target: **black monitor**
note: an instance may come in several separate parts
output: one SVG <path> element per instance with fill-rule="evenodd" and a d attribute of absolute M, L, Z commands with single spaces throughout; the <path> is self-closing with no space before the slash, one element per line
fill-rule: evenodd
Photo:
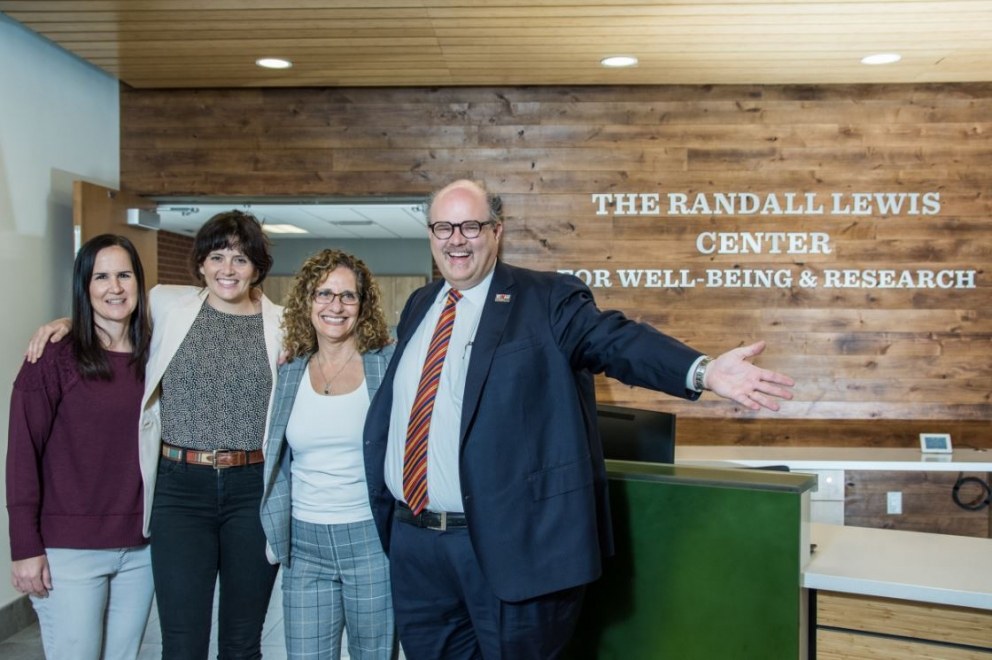
<path fill-rule="evenodd" d="M 600 404 L 597 407 L 599 429 L 605 458 L 610 459 L 661 463 L 675 463 L 675 429 L 676 415 L 668 413 Z"/>

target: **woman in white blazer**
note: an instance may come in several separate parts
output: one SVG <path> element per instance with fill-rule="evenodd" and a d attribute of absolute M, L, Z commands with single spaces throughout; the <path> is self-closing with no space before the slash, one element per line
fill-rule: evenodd
<path fill-rule="evenodd" d="M 190 263 L 203 288 L 158 286 L 151 293 L 153 336 L 142 407 L 139 436 L 141 469 L 145 485 L 145 529 L 151 538 L 153 571 L 162 632 L 163 659 L 207 658 L 209 644 L 214 586 L 219 575 L 218 652 L 220 658 L 260 658 L 261 632 L 276 572 L 265 556 L 265 539 L 258 513 L 263 486 L 263 445 L 267 432 L 269 407 L 281 343 L 281 308 L 268 300 L 258 288 L 272 265 L 267 240 L 257 219 L 238 210 L 215 215 L 197 232 Z"/>

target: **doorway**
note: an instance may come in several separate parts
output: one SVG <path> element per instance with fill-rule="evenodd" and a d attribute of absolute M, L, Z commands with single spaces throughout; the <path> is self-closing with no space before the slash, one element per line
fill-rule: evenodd
<path fill-rule="evenodd" d="M 392 331 L 410 293 L 431 280 L 432 262 L 423 207 L 424 198 L 378 197 L 373 198 L 296 199 L 272 199 L 260 198 L 156 199 L 156 210 L 160 225 L 159 248 L 160 280 L 164 283 L 190 283 L 186 259 L 195 234 L 201 225 L 216 214 L 234 209 L 250 213 L 260 220 L 272 244 L 273 268 L 263 285 L 266 295 L 276 303 L 282 304 L 299 268 L 309 256 L 324 248 L 340 249 L 361 258 L 374 274 L 382 292 L 383 311 Z"/>

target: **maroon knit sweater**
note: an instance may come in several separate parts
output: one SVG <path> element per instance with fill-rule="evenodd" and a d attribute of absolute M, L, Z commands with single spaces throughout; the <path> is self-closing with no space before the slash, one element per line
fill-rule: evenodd
<path fill-rule="evenodd" d="M 78 370 L 69 339 L 47 347 L 43 357 L 36 364 L 24 363 L 15 381 L 10 406 L 6 485 L 12 560 L 19 560 L 44 554 L 46 548 L 100 549 L 137 546 L 148 542 L 142 535 L 142 482 L 139 468 L 137 431 L 143 385 L 129 365 L 131 354 L 106 352 L 114 375 L 111 381 L 83 379 Z"/>

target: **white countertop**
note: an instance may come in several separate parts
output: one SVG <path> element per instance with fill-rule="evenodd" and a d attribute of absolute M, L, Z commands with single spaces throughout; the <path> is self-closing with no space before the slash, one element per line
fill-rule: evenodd
<path fill-rule="evenodd" d="M 992 610 L 992 539 L 810 523 L 811 541 L 817 546 L 804 572 L 802 585 L 807 588 L 931 603 Z"/>
<path fill-rule="evenodd" d="M 992 472 L 992 451 L 963 448 L 957 449 L 951 454 L 924 454 L 917 448 L 868 448 L 752 446 L 713 446 L 677 445 L 675 459 L 677 464 L 714 467 L 788 465 L 791 470 L 863 470 Z"/>

